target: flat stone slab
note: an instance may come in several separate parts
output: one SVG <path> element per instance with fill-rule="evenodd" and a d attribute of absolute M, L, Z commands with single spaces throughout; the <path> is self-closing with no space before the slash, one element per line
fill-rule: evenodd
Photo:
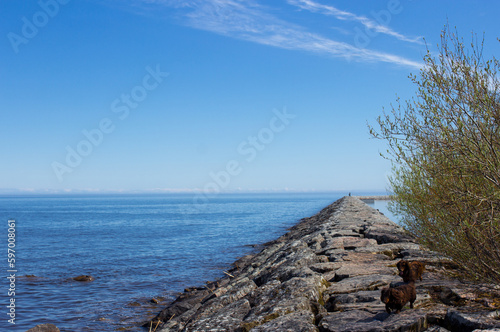
<path fill-rule="evenodd" d="M 388 314 L 385 312 L 375 314 L 362 310 L 353 310 L 345 312 L 336 312 L 323 317 L 319 324 L 319 328 L 321 332 L 387 332 L 398 331 L 402 332 L 409 331 L 416 332 L 425 331 L 428 325 L 425 312 L 418 310 L 409 310 L 403 311 L 399 314 Z"/>
<path fill-rule="evenodd" d="M 277 331 L 290 332 L 318 332 L 318 327 L 314 323 L 315 318 L 312 312 L 308 311 L 298 311 L 293 313 L 282 316 L 261 325 L 253 328 L 249 331 L 254 332 Z"/>
<path fill-rule="evenodd" d="M 464 331 L 470 331 L 478 329 L 500 329 L 500 321 L 494 314 L 495 312 L 491 312 L 486 311 L 473 313 L 462 312 L 457 310 L 450 309 L 446 315 L 446 318 L 449 323 L 450 329 L 455 330 L 460 329 Z"/>
<path fill-rule="evenodd" d="M 344 279 L 340 280 L 342 281 L 332 283 L 326 292 L 330 294 L 334 294 L 349 293 L 356 292 L 364 290 L 378 290 L 391 284 L 390 282 L 399 281 L 396 276 L 380 275 L 363 275 Z"/>
<path fill-rule="evenodd" d="M 394 267 L 390 267 L 387 261 L 373 261 L 375 262 L 361 264 L 359 263 L 351 262 L 343 264 L 339 269 L 335 270 L 335 281 L 340 281 L 347 278 L 351 278 L 356 276 L 371 275 L 379 275 L 394 276 L 395 272 Z"/>

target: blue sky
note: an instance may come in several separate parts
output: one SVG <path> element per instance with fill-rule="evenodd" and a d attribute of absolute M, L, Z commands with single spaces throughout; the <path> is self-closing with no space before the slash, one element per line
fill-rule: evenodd
<path fill-rule="evenodd" d="M 342 1 L 308 0 L 250 1 L 225 0 L 189 1 L 165 0 L 52 0 L 30 1 L 5 0 L 1 3 L 0 41 L 0 193 L 84 192 L 258 191 L 262 190 L 327 191 L 385 190 L 391 163 L 378 156 L 386 144 L 369 138 L 367 126 L 398 97 L 409 99 L 417 90 L 407 77 L 411 73 L 418 73 L 426 41 L 434 51 L 440 32 L 448 20 L 468 42 L 471 31 L 485 34 L 485 55 L 498 54 L 499 4 L 493 1 Z"/>

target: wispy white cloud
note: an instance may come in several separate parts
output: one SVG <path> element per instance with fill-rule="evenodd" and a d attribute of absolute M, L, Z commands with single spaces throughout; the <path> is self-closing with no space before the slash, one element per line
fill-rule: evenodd
<path fill-rule="evenodd" d="M 344 42 L 334 40 L 309 31 L 303 27 L 283 20 L 271 14 L 269 9 L 254 1 L 226 0 L 199 0 L 189 1 L 167 0 L 141 0 L 145 3 L 166 6 L 183 10 L 183 24 L 194 28 L 208 31 L 234 38 L 285 49 L 311 52 L 334 57 L 341 57 L 355 61 L 384 62 L 415 68 L 420 68 L 421 64 L 406 58 L 392 54 L 358 47 Z"/>
<path fill-rule="evenodd" d="M 333 6 L 321 4 L 310 0 L 287 0 L 288 3 L 302 9 L 317 13 L 320 13 L 325 15 L 332 16 L 339 20 L 354 21 L 362 24 L 366 28 L 373 32 L 387 35 L 403 41 L 422 44 L 422 37 L 407 37 L 393 30 L 387 26 L 379 23 L 365 16 L 360 16 L 353 13 L 341 10 Z"/>

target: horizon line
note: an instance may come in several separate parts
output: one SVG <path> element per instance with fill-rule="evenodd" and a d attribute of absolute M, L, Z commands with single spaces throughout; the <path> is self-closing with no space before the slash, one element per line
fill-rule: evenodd
<path fill-rule="evenodd" d="M 114 190 L 78 189 L 0 189 L 0 196 L 22 196 L 39 195 L 43 196 L 58 195 L 146 195 L 178 194 L 216 196 L 220 194 L 281 194 L 288 193 L 292 194 L 323 193 L 343 193 L 356 195 L 370 193 L 388 193 L 387 189 L 359 189 L 355 188 L 351 189 L 295 189 L 284 188 L 280 189 L 244 189 L 226 190 L 217 192 L 213 191 L 208 192 L 201 189 L 162 189 L 128 190 Z"/>

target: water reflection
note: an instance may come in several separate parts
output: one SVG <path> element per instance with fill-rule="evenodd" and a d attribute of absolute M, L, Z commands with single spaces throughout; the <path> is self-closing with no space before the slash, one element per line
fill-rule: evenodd
<path fill-rule="evenodd" d="M 363 200 L 366 204 L 376 209 L 377 209 L 387 217 L 394 222 L 400 225 L 400 219 L 389 211 L 388 206 L 389 200 Z"/>

